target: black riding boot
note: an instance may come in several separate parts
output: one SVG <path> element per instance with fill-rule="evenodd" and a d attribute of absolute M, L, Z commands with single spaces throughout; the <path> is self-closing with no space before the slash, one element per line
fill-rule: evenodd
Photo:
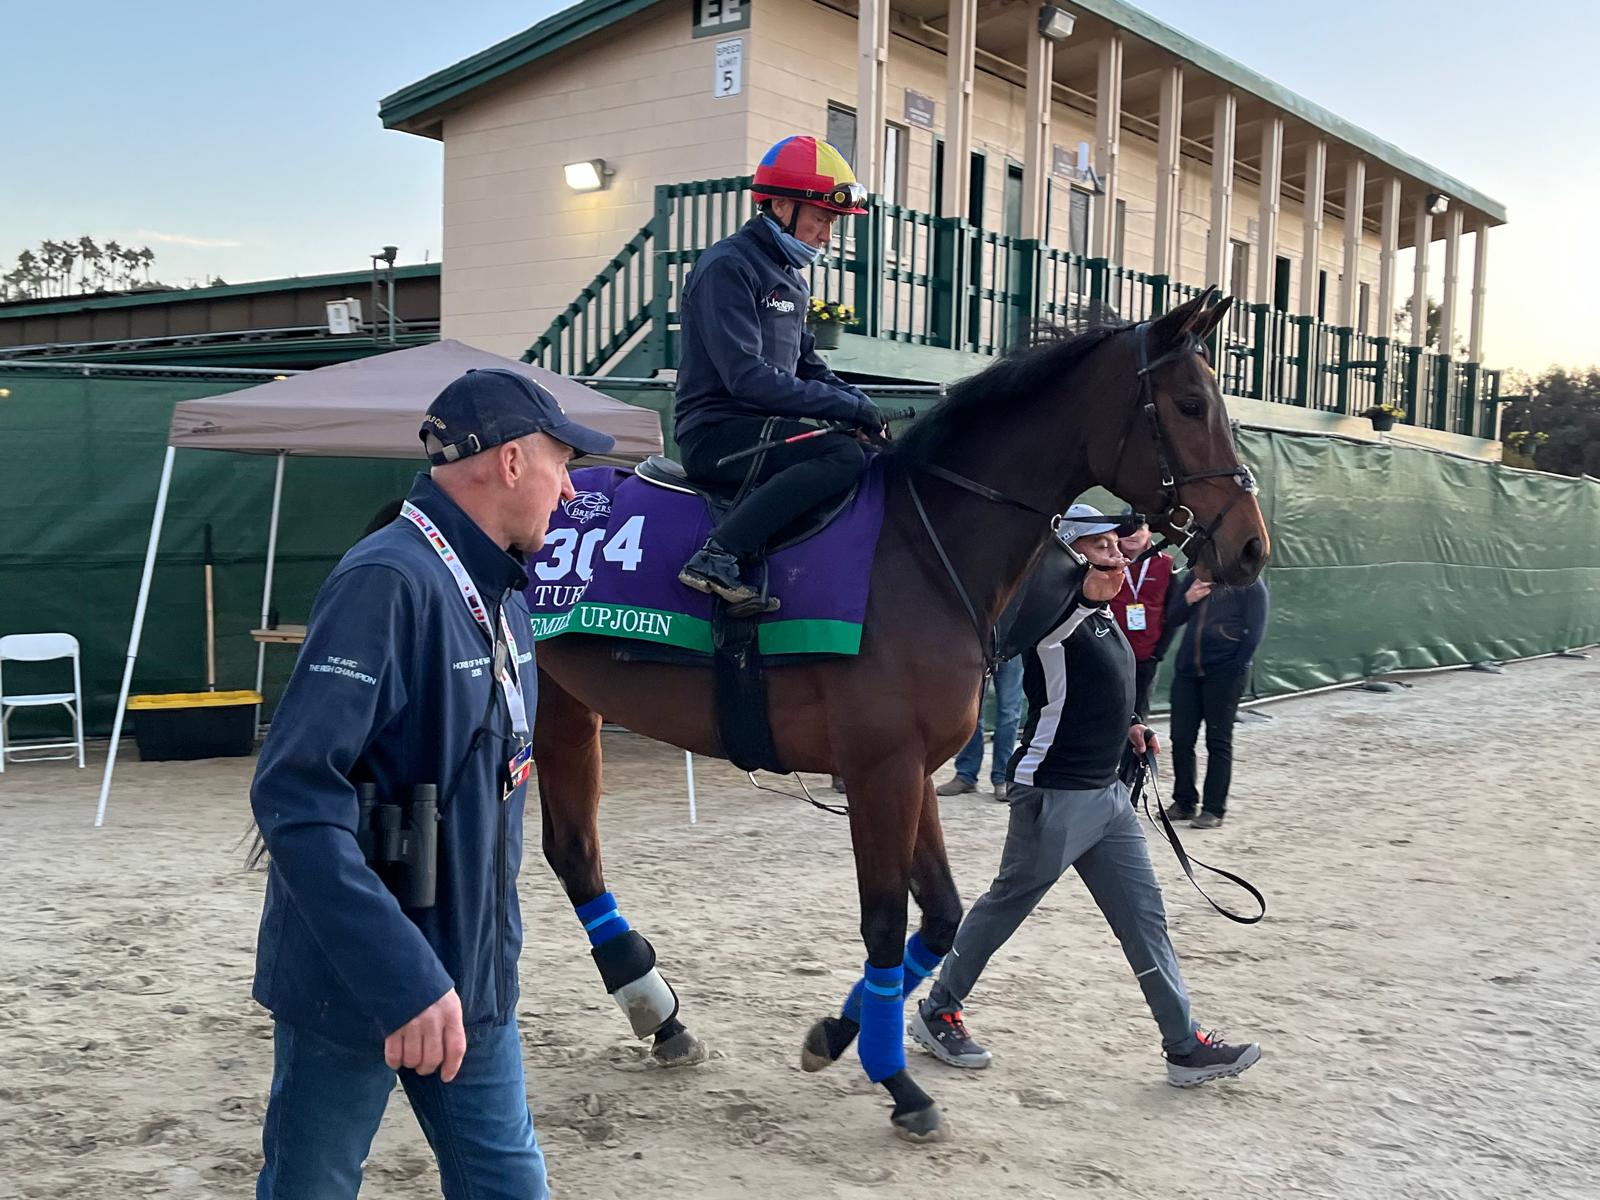
<path fill-rule="evenodd" d="M 731 606 L 749 609 L 754 612 L 772 612 L 780 608 L 778 598 L 768 598 L 763 602 L 760 590 L 742 580 L 738 559 L 719 545 L 713 537 L 685 565 L 677 576 L 680 582 L 694 590 L 719 596 Z"/>

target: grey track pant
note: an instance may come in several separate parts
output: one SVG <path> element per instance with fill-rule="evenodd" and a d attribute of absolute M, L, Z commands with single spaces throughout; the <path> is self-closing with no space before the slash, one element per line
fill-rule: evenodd
<path fill-rule="evenodd" d="M 1119 782 L 1105 788 L 1083 791 L 1050 790 L 1014 783 L 1010 787 L 1010 822 L 999 871 L 986 893 L 976 901 L 961 924 L 933 995 L 938 1004 L 965 1001 L 990 958 L 1012 935 L 1066 870 L 1075 867 L 1118 939 L 1144 993 L 1167 1050 L 1182 1053 L 1193 1048 L 1194 1027 L 1188 999 L 1168 933 L 1160 888 L 1125 786 Z"/>

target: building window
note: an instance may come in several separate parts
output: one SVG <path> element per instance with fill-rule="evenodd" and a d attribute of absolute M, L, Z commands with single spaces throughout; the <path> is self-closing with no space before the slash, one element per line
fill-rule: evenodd
<path fill-rule="evenodd" d="M 1003 234 L 1011 238 L 1020 238 L 1022 234 L 1022 222 L 1024 171 L 1019 164 L 1007 162 L 1006 169 L 1003 204 Z"/>
<path fill-rule="evenodd" d="M 1068 248 L 1071 253 L 1087 257 L 1089 242 L 1090 206 L 1091 198 L 1087 191 L 1075 187 L 1070 190 L 1068 222 Z"/>
<path fill-rule="evenodd" d="M 1127 207 L 1125 200 L 1118 199 L 1115 204 L 1112 253 L 1111 258 L 1113 263 L 1119 265 L 1126 265 L 1126 259 L 1125 255 L 1126 245 Z"/>
<path fill-rule="evenodd" d="M 883 150 L 883 179 L 881 195 L 884 200 L 895 205 L 903 205 L 905 201 L 905 184 L 909 140 L 907 128 L 887 122 L 884 129 Z"/>
<path fill-rule="evenodd" d="M 1369 330 L 1370 284 L 1361 281 L 1358 285 L 1357 323 L 1356 328 L 1359 333 L 1366 334 Z"/>
<path fill-rule="evenodd" d="M 1250 244 L 1233 238 L 1230 242 L 1230 260 L 1228 290 L 1236 298 L 1236 309 L 1242 309 L 1249 301 Z"/>
<path fill-rule="evenodd" d="M 853 168 L 856 155 L 856 113 L 852 108 L 831 101 L 827 108 L 826 131 L 826 140 L 832 144 Z"/>
<path fill-rule="evenodd" d="M 1292 260 L 1286 256 L 1276 256 L 1274 266 L 1274 292 L 1272 302 L 1277 311 L 1287 312 L 1291 311 Z"/>

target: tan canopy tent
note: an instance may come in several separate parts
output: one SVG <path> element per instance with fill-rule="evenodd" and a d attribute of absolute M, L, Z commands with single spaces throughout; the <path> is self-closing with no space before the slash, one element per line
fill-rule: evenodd
<path fill-rule="evenodd" d="M 451 339 L 432 344 L 332 365 L 223 395 L 180 402 L 174 409 L 95 823 L 103 822 L 146 611 L 176 449 L 197 449 L 273 455 L 278 459 L 269 524 L 261 619 L 264 627 L 270 610 L 284 467 L 287 456 L 412 459 L 425 466 L 418 430 L 426 408 L 445 385 L 470 369 L 494 367 L 517 371 L 546 387 L 574 420 L 611 435 L 617 441 L 613 452 L 599 461 L 629 465 L 663 449 L 659 418 L 654 412 L 627 405 L 546 369 L 483 351 Z M 256 691 L 260 693 L 264 672 L 264 644 L 258 651 Z"/>
<path fill-rule="evenodd" d="M 426 407 L 447 384 L 471 369 L 498 368 L 516 371 L 546 387 L 574 420 L 614 436 L 615 452 L 604 460 L 629 465 L 663 449 L 658 415 L 620 402 L 544 368 L 509 359 L 450 339 L 436 343 L 337 364 L 223 395 L 180 402 L 173 410 L 169 447 L 297 456 L 422 459 L 418 430 Z"/>

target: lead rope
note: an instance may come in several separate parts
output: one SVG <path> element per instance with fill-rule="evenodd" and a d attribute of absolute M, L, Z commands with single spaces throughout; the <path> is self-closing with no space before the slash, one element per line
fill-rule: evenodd
<path fill-rule="evenodd" d="M 1165 835 L 1190 883 L 1215 910 L 1225 917 L 1240 924 L 1253 924 L 1262 920 L 1266 911 L 1266 902 L 1263 895 L 1256 887 L 1240 876 L 1223 869 L 1214 867 L 1190 856 L 1185 850 L 1162 805 L 1156 789 L 1157 771 L 1154 754 L 1147 753 L 1139 756 L 1130 800 L 1137 809 L 1142 801 L 1145 818 Z M 1252 896 L 1259 906 L 1259 912 L 1252 916 L 1241 916 L 1224 907 L 1208 895 L 1195 878 L 1194 865 L 1228 880 Z M 1150 812 L 1150 798 L 1155 797 L 1159 824 Z"/>

